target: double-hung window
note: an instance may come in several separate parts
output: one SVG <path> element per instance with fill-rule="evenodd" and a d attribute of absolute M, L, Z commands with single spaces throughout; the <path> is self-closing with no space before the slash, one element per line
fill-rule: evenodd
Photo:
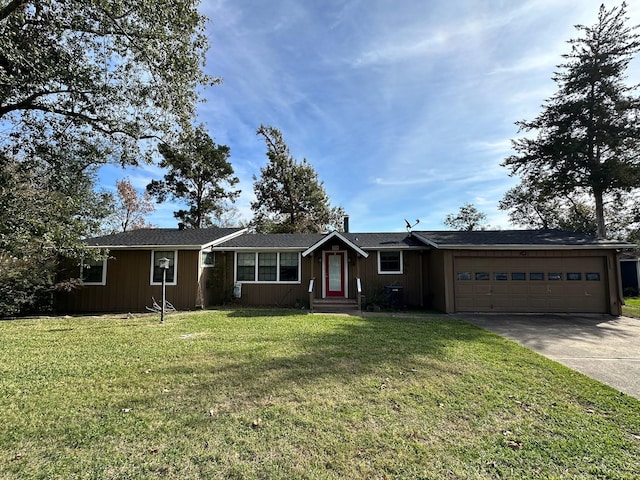
<path fill-rule="evenodd" d="M 378 274 L 403 274 L 403 258 L 402 251 L 397 250 L 395 251 L 378 251 Z"/>
<path fill-rule="evenodd" d="M 166 284 L 171 285 L 177 285 L 177 251 L 151 251 L 151 284 L 162 284 L 163 278 L 163 270 L 160 266 L 160 260 L 166 257 L 169 261 L 169 267 L 166 271 Z"/>
<path fill-rule="evenodd" d="M 300 254 L 297 252 L 237 252 L 236 257 L 236 281 L 243 282 L 255 282 L 276 283 L 281 282 L 298 283 L 300 280 Z"/>

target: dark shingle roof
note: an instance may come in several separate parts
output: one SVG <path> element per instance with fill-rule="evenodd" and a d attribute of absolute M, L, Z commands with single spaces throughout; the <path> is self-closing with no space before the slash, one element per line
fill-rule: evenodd
<path fill-rule="evenodd" d="M 324 239 L 328 234 L 310 234 L 247 234 L 229 240 L 217 246 L 218 249 L 270 248 L 295 249 L 305 250 Z M 424 245 L 416 239 L 409 237 L 407 233 L 339 233 L 345 238 L 362 249 L 374 249 L 420 247 Z"/>
<path fill-rule="evenodd" d="M 499 231 L 417 231 L 412 233 L 400 232 L 376 233 L 339 233 L 346 239 L 363 250 L 418 248 L 429 246 L 437 248 L 528 248 L 629 248 L 634 246 L 624 242 L 599 239 L 595 237 L 561 230 L 501 230 Z M 137 230 L 89 239 L 87 243 L 92 246 L 141 248 L 146 247 L 179 247 L 194 248 L 215 243 L 216 249 L 294 249 L 305 250 L 323 240 L 329 234 L 242 234 L 244 230 L 237 228 L 179 229 L 160 229 L 154 228 Z"/>
<path fill-rule="evenodd" d="M 398 249 L 414 247 L 422 247 L 425 245 L 405 232 L 399 232 L 397 233 L 348 233 L 342 234 L 349 240 L 363 249 L 378 249 L 393 248 Z"/>
<path fill-rule="evenodd" d="M 551 248 L 556 247 L 611 248 L 628 248 L 630 244 L 614 240 L 600 239 L 596 237 L 573 232 L 558 230 L 493 230 L 491 231 L 420 231 L 414 232 L 416 236 L 425 240 L 436 248 L 457 247 L 522 247 L 526 246 Z"/>
<path fill-rule="evenodd" d="M 324 234 L 291 234 L 285 233 L 279 234 L 246 234 L 229 240 L 217 246 L 218 249 L 255 248 L 297 248 L 303 250 L 312 245 L 324 237 Z"/>
<path fill-rule="evenodd" d="M 238 234 L 244 230 L 237 228 L 221 228 L 189 229 L 147 228 L 145 229 L 139 229 L 126 232 L 92 238 L 87 240 L 87 244 L 91 246 L 110 247 L 155 247 L 160 246 L 164 247 L 168 246 L 177 247 L 200 247 L 224 238 L 231 235 Z"/>

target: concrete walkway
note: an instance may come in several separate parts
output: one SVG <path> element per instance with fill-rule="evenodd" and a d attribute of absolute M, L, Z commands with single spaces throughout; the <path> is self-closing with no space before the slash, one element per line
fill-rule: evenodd
<path fill-rule="evenodd" d="M 451 315 L 480 327 L 497 333 L 566 366 L 613 387 L 622 392 L 640 399 L 640 319 L 599 315 L 575 315 L 469 314 L 455 314 Z"/>

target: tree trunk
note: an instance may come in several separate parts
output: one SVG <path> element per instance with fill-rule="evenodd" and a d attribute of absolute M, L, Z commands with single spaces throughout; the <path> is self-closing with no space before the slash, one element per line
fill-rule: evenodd
<path fill-rule="evenodd" d="M 603 239 L 606 238 L 606 229 L 604 215 L 604 211 L 603 192 L 594 189 L 593 191 L 595 202 L 595 207 L 596 219 L 597 227 L 596 236 Z"/>

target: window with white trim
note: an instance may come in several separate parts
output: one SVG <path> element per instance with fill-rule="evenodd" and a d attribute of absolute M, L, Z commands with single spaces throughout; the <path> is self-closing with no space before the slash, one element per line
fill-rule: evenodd
<path fill-rule="evenodd" d="M 83 260 L 81 266 L 81 279 L 83 285 L 106 285 L 107 261 L 106 259 L 102 259 L 98 260 Z"/>
<path fill-rule="evenodd" d="M 236 262 L 235 281 L 242 282 L 267 283 L 300 283 L 300 252 L 277 252 L 269 251 L 267 252 L 236 252 Z"/>
<path fill-rule="evenodd" d="M 169 268 L 166 272 L 166 285 L 177 285 L 177 251 L 151 251 L 151 285 L 161 285 L 163 278 L 163 269 L 160 268 L 160 259 L 166 258 L 169 259 Z"/>
<path fill-rule="evenodd" d="M 403 274 L 403 256 L 401 250 L 396 250 L 394 251 L 378 251 L 378 274 Z"/>
<path fill-rule="evenodd" d="M 206 268 L 207 267 L 215 267 L 215 252 L 211 251 L 203 251 L 205 250 L 201 251 L 201 266 Z"/>

